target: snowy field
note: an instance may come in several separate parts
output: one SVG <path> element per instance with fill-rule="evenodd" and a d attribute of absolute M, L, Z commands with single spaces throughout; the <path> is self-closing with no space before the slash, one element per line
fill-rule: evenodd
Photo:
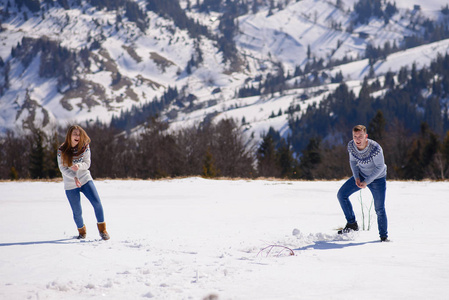
<path fill-rule="evenodd" d="M 447 286 L 449 282 L 449 182 L 388 182 L 386 203 L 391 243 L 379 243 L 374 211 L 368 210 L 372 197 L 368 190 L 353 195 L 352 200 L 360 227 L 363 222 L 360 198 L 364 202 L 365 224 L 367 228 L 370 213 L 372 220 L 371 229 L 341 236 L 337 235 L 335 229 L 346 224 L 335 195 L 343 181 L 315 182 L 254 180 L 206 180 L 199 178 L 154 181 L 108 180 L 95 182 L 104 206 L 107 225 L 112 240 L 99 241 L 92 206 L 83 198 L 84 219 L 88 232 L 87 239 L 81 242 L 73 238 L 77 233 L 61 182 L 0 182 L 0 299 L 205 299 L 322 299 L 447 299 Z M 294 256 L 282 247 L 264 248 L 271 245 L 293 248 Z"/>

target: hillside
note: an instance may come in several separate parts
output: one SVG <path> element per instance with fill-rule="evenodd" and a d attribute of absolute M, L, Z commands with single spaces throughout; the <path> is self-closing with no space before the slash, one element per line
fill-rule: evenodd
<path fill-rule="evenodd" d="M 121 112 L 136 110 L 163 97 L 170 88 L 176 89 L 176 97 L 164 102 L 145 117 L 157 112 L 175 128 L 201 123 L 204 119 L 217 120 L 230 117 L 243 122 L 248 133 L 258 137 L 271 126 L 285 134 L 289 131 L 286 114 L 281 113 L 298 104 L 304 109 L 311 103 L 319 101 L 339 85 L 331 81 L 341 72 L 344 81 L 355 91 L 360 89 L 363 78 L 371 73 L 370 62 L 365 57 L 367 46 L 384 47 L 387 42 L 398 47 L 397 51 L 374 63 L 372 76 L 381 78 L 388 71 L 397 72 L 404 65 L 410 66 L 415 62 L 420 67 L 427 65 L 441 53 L 448 53 L 449 39 L 406 49 L 404 37 L 420 37 L 425 35 L 425 21 L 437 23 L 446 20 L 438 1 L 415 1 L 419 7 L 409 7 L 408 1 L 396 1 L 396 11 L 388 19 L 371 16 L 364 23 L 356 22 L 362 15 L 353 11 L 358 1 L 329 1 L 315 0 L 293 1 L 257 1 L 255 6 L 253 1 L 235 1 L 227 7 L 223 1 L 199 1 L 200 6 L 187 1 L 169 1 L 166 7 L 158 1 L 150 3 L 146 1 L 116 1 L 116 7 L 103 7 L 100 1 L 9 1 L 1 4 L 0 63 L 0 132 L 37 127 L 49 130 L 58 125 L 64 125 L 70 122 L 99 121 L 109 123 L 113 117 L 120 117 Z M 275 73 L 288 79 L 281 90 L 266 90 L 253 97 L 238 95 L 242 88 L 259 86 Z M 304 78 L 315 79 L 314 83 L 303 87 Z M 303 71 L 302 77 L 294 75 L 298 69 Z"/>

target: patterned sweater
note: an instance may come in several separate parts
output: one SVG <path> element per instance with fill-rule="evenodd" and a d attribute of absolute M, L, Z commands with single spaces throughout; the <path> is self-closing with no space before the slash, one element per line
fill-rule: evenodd
<path fill-rule="evenodd" d="M 74 152 L 72 163 L 78 165 L 79 169 L 75 172 L 69 167 L 63 165 L 61 154 L 62 155 L 61 147 L 58 149 L 58 153 L 57 157 L 58 165 L 63 177 L 64 187 L 65 190 L 69 190 L 77 188 L 74 177 L 77 177 L 82 185 L 86 184 L 89 180 L 93 180 L 89 170 L 91 163 L 91 157 L 90 148 L 87 143 L 78 153 L 76 148 L 73 150 Z"/>
<path fill-rule="evenodd" d="M 368 138 L 368 144 L 365 149 L 361 150 L 358 149 L 352 139 L 348 144 L 348 148 L 350 164 L 353 175 L 355 179 L 360 178 L 361 175 L 367 184 L 369 184 L 375 180 L 386 176 L 387 170 L 387 166 L 385 165 L 383 151 L 381 146 L 376 142 Z"/>

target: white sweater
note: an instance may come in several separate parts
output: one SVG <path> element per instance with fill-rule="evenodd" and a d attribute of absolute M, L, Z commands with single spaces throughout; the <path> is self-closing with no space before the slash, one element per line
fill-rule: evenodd
<path fill-rule="evenodd" d="M 91 154 L 89 144 L 83 148 L 80 154 L 75 154 L 72 161 L 73 165 L 77 165 L 79 169 L 75 172 L 69 167 L 63 165 L 61 154 L 62 155 L 61 150 L 58 150 L 57 161 L 58 161 L 58 165 L 63 177 L 64 187 L 65 190 L 71 190 L 77 188 L 75 181 L 75 177 L 77 177 L 82 185 L 86 184 L 89 180 L 93 180 L 89 170 L 91 163 Z"/>

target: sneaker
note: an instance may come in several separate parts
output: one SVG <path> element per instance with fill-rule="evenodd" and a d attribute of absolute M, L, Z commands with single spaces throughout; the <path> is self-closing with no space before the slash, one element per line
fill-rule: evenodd
<path fill-rule="evenodd" d="M 381 242 L 388 242 L 391 241 L 387 238 L 389 237 L 381 237 Z"/>
<path fill-rule="evenodd" d="M 338 231 L 338 234 L 348 233 L 352 231 L 358 231 L 358 226 L 357 222 L 353 222 L 355 223 L 347 223 L 345 227 L 346 228 L 342 228 L 344 229 Z"/>

